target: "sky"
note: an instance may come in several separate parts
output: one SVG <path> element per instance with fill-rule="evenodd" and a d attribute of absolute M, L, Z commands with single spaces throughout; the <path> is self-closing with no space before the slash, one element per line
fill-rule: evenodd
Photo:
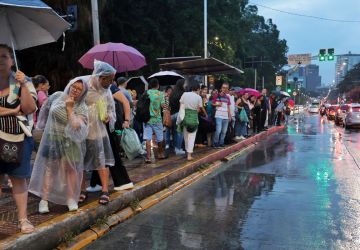
<path fill-rule="evenodd" d="M 321 20 L 310 18 L 295 16 L 275 11 L 258 6 L 259 14 L 263 16 L 267 19 L 271 18 L 278 28 L 281 39 L 286 39 L 289 50 L 288 54 L 299 54 L 310 53 L 313 55 L 318 55 L 320 49 L 335 48 L 335 54 L 344 54 L 350 52 L 360 54 L 360 23 L 344 23 Z M 315 16 L 332 19 L 351 20 L 360 21 L 360 0 L 344 0 L 340 1 L 336 0 L 249 0 L 250 4 L 259 4 L 284 11 L 307 15 Z M 320 66 L 320 74 L 322 77 L 322 85 L 331 84 L 335 77 L 335 60 L 332 62 L 321 62 L 314 60 L 311 62 Z"/>

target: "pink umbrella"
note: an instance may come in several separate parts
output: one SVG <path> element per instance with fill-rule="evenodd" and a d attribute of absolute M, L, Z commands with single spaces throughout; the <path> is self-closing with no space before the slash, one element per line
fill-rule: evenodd
<path fill-rule="evenodd" d="M 289 99 L 287 100 L 289 105 L 292 107 L 295 105 L 295 101 L 293 99 Z"/>
<path fill-rule="evenodd" d="M 247 94 L 251 95 L 255 95 L 253 96 L 258 97 L 262 94 L 260 92 L 254 89 L 250 88 L 244 88 L 246 89 L 242 89 L 242 90 L 238 92 L 241 94 L 249 93 Z"/>
<path fill-rule="evenodd" d="M 122 43 L 107 43 L 97 45 L 92 48 L 79 59 L 79 63 L 80 62 L 84 68 L 93 69 L 95 59 L 106 62 L 110 64 L 119 72 L 124 72 L 137 70 L 146 65 L 146 61 L 144 56 L 140 52 L 134 48 L 126 45 Z"/>

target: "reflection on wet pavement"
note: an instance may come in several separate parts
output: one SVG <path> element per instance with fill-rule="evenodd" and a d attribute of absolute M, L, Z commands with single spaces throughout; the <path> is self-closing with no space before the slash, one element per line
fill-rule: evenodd
<path fill-rule="evenodd" d="M 359 145 L 360 133 L 356 131 L 346 131 L 335 127 L 326 121 L 322 123 L 317 116 L 306 117 L 305 123 L 292 125 L 282 134 L 270 137 L 267 141 L 261 143 L 252 151 L 228 163 L 226 167 L 199 181 L 133 218 L 118 226 L 109 233 L 89 246 L 88 249 L 360 249 L 360 192 Z"/>

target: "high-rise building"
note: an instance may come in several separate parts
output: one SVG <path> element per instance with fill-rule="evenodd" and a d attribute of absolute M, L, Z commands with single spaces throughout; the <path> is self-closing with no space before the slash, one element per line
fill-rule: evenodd
<path fill-rule="evenodd" d="M 302 85 L 306 90 L 310 91 L 314 91 L 319 87 L 321 86 L 321 77 L 319 74 L 319 66 L 314 64 L 310 64 L 299 68 L 299 78 L 304 80 L 303 81 Z"/>
<path fill-rule="evenodd" d="M 356 64 L 360 63 L 360 54 L 353 54 L 350 52 L 347 54 L 339 55 L 335 56 L 337 57 L 335 68 L 335 84 L 338 85 L 344 78 L 348 71 L 350 71 Z"/>

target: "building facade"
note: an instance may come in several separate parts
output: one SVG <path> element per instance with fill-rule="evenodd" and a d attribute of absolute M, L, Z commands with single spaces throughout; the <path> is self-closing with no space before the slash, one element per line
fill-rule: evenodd
<path fill-rule="evenodd" d="M 309 91 L 315 91 L 318 89 L 317 88 L 321 87 L 321 77 L 319 74 L 319 66 L 314 64 L 310 64 L 299 68 L 299 78 L 303 79 L 303 84 L 302 84 L 305 89 Z"/>
<path fill-rule="evenodd" d="M 335 84 L 338 85 L 344 78 L 348 71 L 350 71 L 356 64 L 360 63 L 360 54 L 353 54 L 350 52 L 347 54 L 339 55 L 335 56 L 337 57 L 335 68 Z"/>

